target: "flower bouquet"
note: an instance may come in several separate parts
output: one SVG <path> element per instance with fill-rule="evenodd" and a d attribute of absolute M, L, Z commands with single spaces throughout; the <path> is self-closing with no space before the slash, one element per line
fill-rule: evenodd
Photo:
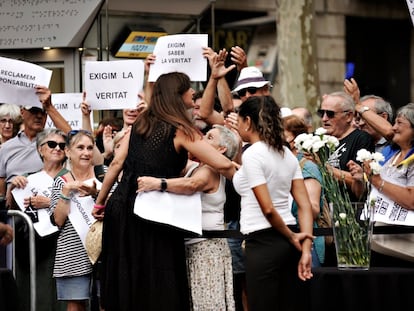
<path fill-rule="evenodd" d="M 353 268 L 357 268 L 368 269 L 370 258 L 370 240 L 372 229 L 372 218 L 369 212 L 372 209 L 363 202 L 351 202 L 343 180 L 338 180 L 333 174 L 332 168 L 327 164 L 330 156 L 335 150 L 339 143 L 338 139 L 332 136 L 326 134 L 326 130 L 322 128 L 318 128 L 314 134 L 302 134 L 297 136 L 295 140 L 295 147 L 301 152 L 310 155 L 318 166 L 323 178 L 323 182 L 324 194 L 329 204 L 333 227 L 333 232 L 336 250 L 338 268 L 342 269 Z M 365 217 L 360 221 L 359 212 L 364 212 Z"/>

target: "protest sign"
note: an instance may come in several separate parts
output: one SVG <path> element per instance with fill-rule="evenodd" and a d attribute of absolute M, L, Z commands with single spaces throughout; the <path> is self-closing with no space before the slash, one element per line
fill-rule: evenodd
<path fill-rule="evenodd" d="M 372 187 L 369 202 L 374 201 L 375 203 L 375 211 L 374 220 L 378 222 L 395 225 L 399 225 L 414 226 L 414 211 L 404 208 L 396 202 L 392 200 L 382 193 L 378 191 L 375 187 Z"/>
<path fill-rule="evenodd" d="M 153 53 L 156 57 L 155 63 L 151 65 L 148 80 L 150 82 L 154 82 L 160 75 L 171 72 L 182 72 L 188 75 L 191 81 L 207 81 L 207 59 L 203 57 L 202 52 L 203 52 L 202 48 L 208 46 L 208 34 L 183 34 L 181 35 L 171 35 L 158 38 Z"/>
<path fill-rule="evenodd" d="M 51 223 L 50 218 L 51 213 L 50 208 L 34 208 L 30 206 L 26 207 L 24 205 L 24 199 L 34 196 L 38 196 L 51 197 L 52 187 L 54 179 L 44 171 L 40 171 L 40 172 L 32 174 L 27 177 L 27 183 L 25 188 L 15 188 L 12 190 L 12 194 L 16 203 L 22 211 L 29 215 L 32 220 L 34 228 L 41 237 L 49 235 L 58 231 L 58 227 L 57 227 Z"/>
<path fill-rule="evenodd" d="M 45 86 L 49 87 L 50 80 L 52 75 L 52 71 L 31 63 L 26 62 L 2 57 L 0 57 L 0 103 L 14 104 L 20 106 L 33 106 L 42 108 L 42 105 L 38 97 L 35 92 L 36 85 Z"/>
<path fill-rule="evenodd" d="M 52 104 L 66 120 L 74 131 L 82 128 L 82 116 L 81 107 L 82 97 L 82 93 L 57 93 L 52 95 Z M 54 123 L 48 115 L 46 123 L 45 128 L 50 128 L 55 127 Z M 91 118 L 90 122 L 93 124 L 93 116 L 91 112 Z"/>
<path fill-rule="evenodd" d="M 130 109 L 136 109 L 138 101 L 138 93 L 143 90 L 144 74 L 144 64 L 142 60 L 123 60 L 121 61 L 87 61 L 85 64 L 85 83 L 86 99 L 93 110 L 107 110 Z"/>

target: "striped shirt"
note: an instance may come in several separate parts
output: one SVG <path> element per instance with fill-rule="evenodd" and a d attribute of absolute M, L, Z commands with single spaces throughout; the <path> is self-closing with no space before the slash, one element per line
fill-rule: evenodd
<path fill-rule="evenodd" d="M 92 265 L 80 238 L 69 219 L 68 217 L 64 224 L 60 229 L 60 233 L 57 242 L 57 246 L 53 274 L 54 277 L 58 277 L 79 276 L 88 274 L 92 272 Z M 65 183 L 64 179 L 61 177 L 57 177 L 53 183 L 51 199 L 51 210 L 54 211 L 58 201 L 62 189 Z"/>

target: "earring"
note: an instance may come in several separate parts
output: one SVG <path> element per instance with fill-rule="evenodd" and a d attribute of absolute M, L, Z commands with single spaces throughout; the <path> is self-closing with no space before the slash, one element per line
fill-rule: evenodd
<path fill-rule="evenodd" d="M 245 128 L 245 131 L 248 131 L 248 128 Z"/>

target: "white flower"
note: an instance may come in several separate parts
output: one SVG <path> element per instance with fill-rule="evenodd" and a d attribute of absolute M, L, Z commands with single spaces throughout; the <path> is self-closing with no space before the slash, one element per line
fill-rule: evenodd
<path fill-rule="evenodd" d="M 373 162 L 369 162 L 371 163 L 369 164 L 373 174 L 375 175 L 380 174 L 381 166 L 378 162 L 374 161 L 371 161 Z"/>
<path fill-rule="evenodd" d="M 342 219 L 346 219 L 346 214 L 344 213 L 339 213 L 339 217 Z"/>
<path fill-rule="evenodd" d="M 376 152 L 372 154 L 372 158 L 374 161 L 379 162 L 384 161 L 384 157 L 382 153 Z"/>
<path fill-rule="evenodd" d="M 327 143 L 329 148 L 335 148 L 339 145 L 339 141 L 336 137 L 328 135 L 324 137 L 328 138 L 327 139 Z"/>
<path fill-rule="evenodd" d="M 312 148 L 313 144 L 314 143 L 312 139 L 308 139 L 310 140 L 307 140 L 302 143 L 302 147 L 305 151 L 309 152 Z"/>
<path fill-rule="evenodd" d="M 339 227 L 339 221 L 336 221 L 334 225 L 336 226 L 334 227 Z"/>
<path fill-rule="evenodd" d="M 321 127 L 315 130 L 315 134 L 320 136 L 326 134 L 327 132 L 327 130 L 325 128 Z"/>
<path fill-rule="evenodd" d="M 360 149 L 357 153 L 357 155 L 356 160 L 360 162 L 368 161 L 372 160 L 372 153 L 365 149 Z"/>
<path fill-rule="evenodd" d="M 317 153 L 318 152 L 320 148 L 324 147 L 325 145 L 324 141 L 320 141 L 318 142 L 314 142 L 312 146 L 312 151 L 313 153 Z"/>

